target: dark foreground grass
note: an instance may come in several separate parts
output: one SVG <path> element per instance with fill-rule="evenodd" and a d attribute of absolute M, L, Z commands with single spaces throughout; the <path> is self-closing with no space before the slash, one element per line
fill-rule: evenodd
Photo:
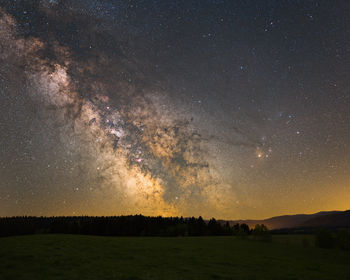
<path fill-rule="evenodd" d="M 130 279 L 202 279 L 318 279 L 350 279 L 350 253 L 345 251 L 320 249 L 312 247 L 308 248 L 277 242 L 267 243 L 249 240 L 243 240 L 233 237 L 196 237 L 174 238 L 137 238 L 127 237 L 123 238 L 68 235 L 34 235 L 0 238 L 0 280 L 15 279 L 46 279 Z"/>

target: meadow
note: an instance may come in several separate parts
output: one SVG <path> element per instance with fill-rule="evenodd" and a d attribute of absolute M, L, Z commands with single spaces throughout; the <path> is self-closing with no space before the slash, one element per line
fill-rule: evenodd
<path fill-rule="evenodd" d="M 0 238 L 0 279 L 34 279 L 38 280 L 63 279 L 134 279 L 231 279 L 308 279 L 350 279 L 350 252 L 333 249 L 322 249 L 311 246 L 304 247 L 302 244 L 303 236 L 273 236 L 272 242 L 266 242 L 247 240 L 232 236 L 220 237 L 108 237 L 73 235 L 60 235 L 49 234 L 6 237 Z M 312 236 L 307 236 L 311 242 Z"/>

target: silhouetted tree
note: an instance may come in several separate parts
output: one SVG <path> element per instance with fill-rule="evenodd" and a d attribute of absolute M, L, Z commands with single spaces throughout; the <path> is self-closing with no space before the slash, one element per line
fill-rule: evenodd
<path fill-rule="evenodd" d="M 267 227 L 263 224 L 256 224 L 252 233 L 253 233 L 254 239 L 264 241 L 271 241 L 271 236 Z"/>
<path fill-rule="evenodd" d="M 208 224 L 208 228 L 210 235 L 223 235 L 223 230 L 220 223 L 219 223 L 214 219 L 216 218 L 212 218 L 209 222 Z"/>
<path fill-rule="evenodd" d="M 233 229 L 233 234 L 236 235 L 238 235 L 240 230 L 240 226 L 238 222 L 237 224 L 234 225 L 232 231 Z"/>
<path fill-rule="evenodd" d="M 231 235 L 233 234 L 233 230 L 230 225 L 229 222 L 226 221 L 226 222 L 223 227 L 222 229 L 223 231 L 223 235 Z"/>
<path fill-rule="evenodd" d="M 239 229 L 239 235 L 244 236 L 248 235 L 250 234 L 250 230 L 248 225 L 244 223 L 242 224 L 240 224 Z"/>

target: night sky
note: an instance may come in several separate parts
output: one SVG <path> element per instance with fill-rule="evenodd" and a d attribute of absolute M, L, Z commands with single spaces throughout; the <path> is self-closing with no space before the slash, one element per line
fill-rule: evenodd
<path fill-rule="evenodd" d="M 276 215 L 350 209 L 350 1 L 283 0 L 227 1 L 164 1 L 43 0 L 39 1 L 0 0 L 0 216 L 27 215 L 113 215 L 136 214 L 172 216 L 199 216 L 229 219 L 246 218 L 264 218 Z"/>

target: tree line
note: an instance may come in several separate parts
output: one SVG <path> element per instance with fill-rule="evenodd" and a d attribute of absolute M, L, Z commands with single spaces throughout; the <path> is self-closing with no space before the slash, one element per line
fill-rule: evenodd
<path fill-rule="evenodd" d="M 94 217 L 86 216 L 62 217 L 30 217 L 26 216 L 20 217 L 8 217 L 0 218 L 0 236 L 23 235 L 27 234 L 48 233 L 56 233 L 94 235 L 113 236 L 211 236 L 240 235 L 244 236 L 253 233 L 247 224 L 236 224 L 231 226 L 228 222 L 219 222 L 213 218 L 206 222 L 202 217 L 195 218 L 195 217 L 188 218 L 178 217 L 149 217 L 141 215 L 125 216 Z"/>

